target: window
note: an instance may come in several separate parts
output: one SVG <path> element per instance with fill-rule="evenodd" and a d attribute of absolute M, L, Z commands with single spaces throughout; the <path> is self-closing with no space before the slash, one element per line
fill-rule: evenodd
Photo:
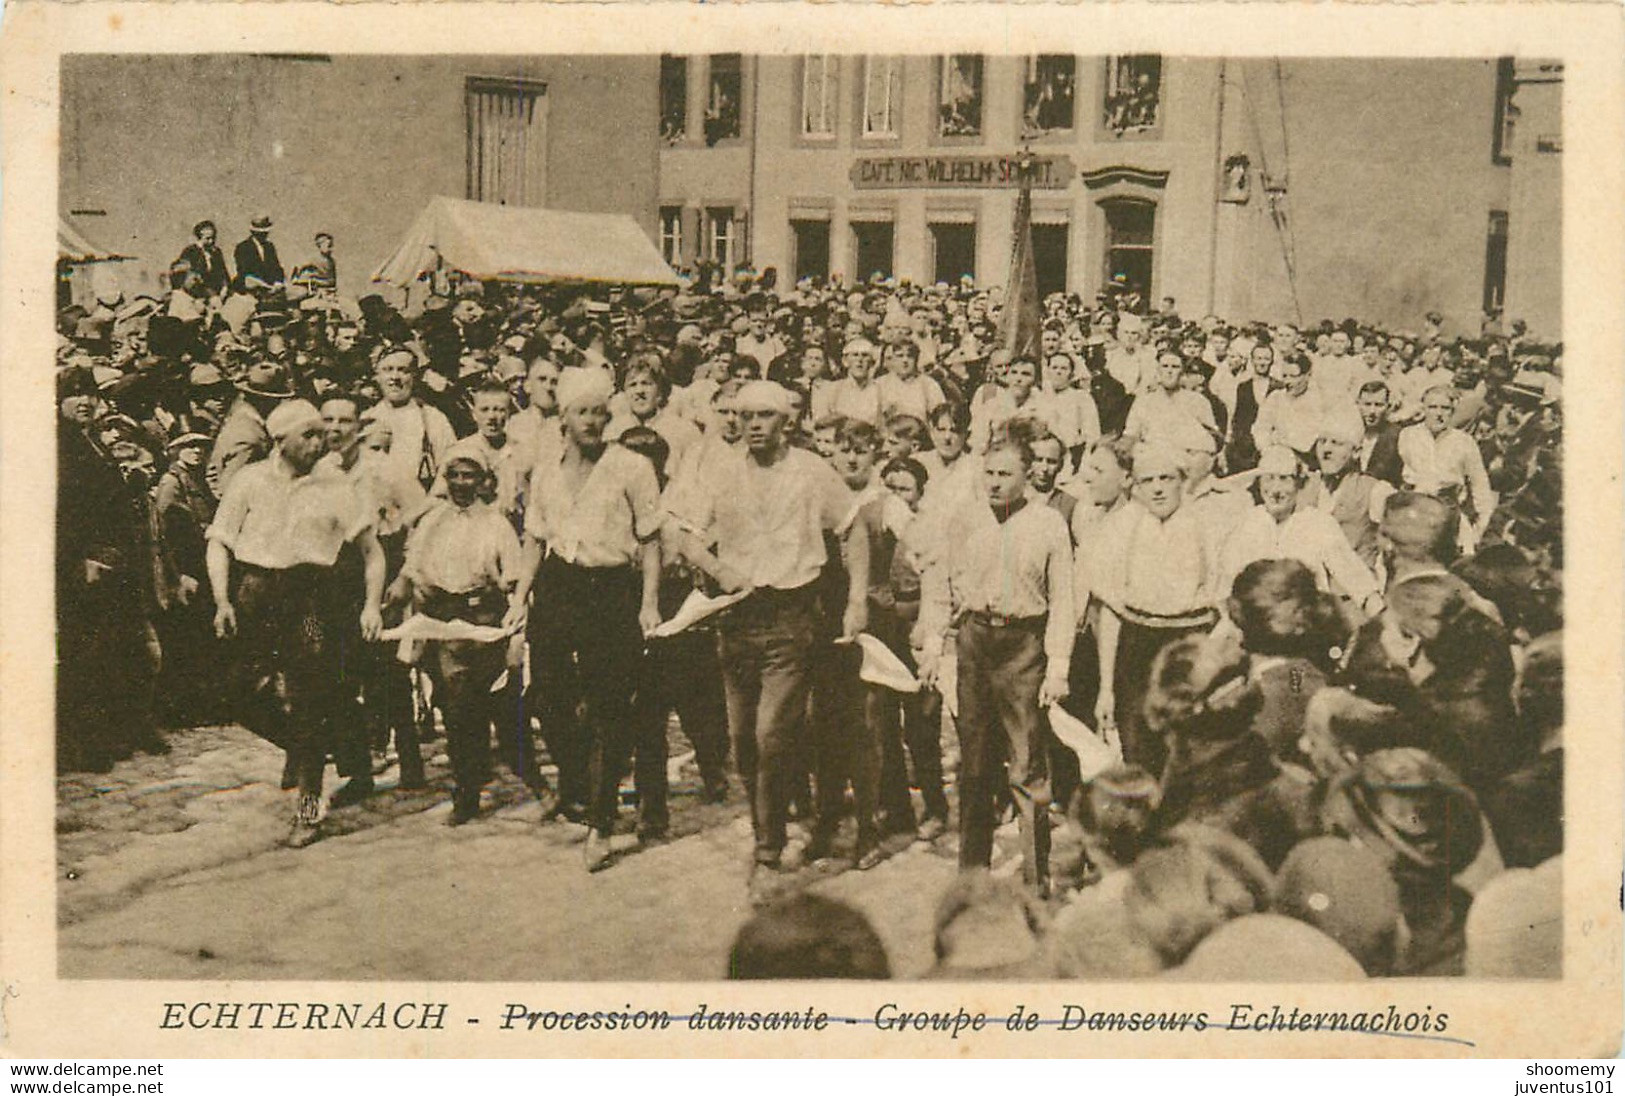
<path fill-rule="evenodd" d="M 894 138 L 898 136 L 898 122 L 901 86 L 901 61 L 895 57 L 864 57 L 863 117 L 862 135 L 867 138 L 883 137 Z"/>
<path fill-rule="evenodd" d="M 1151 296 L 1156 205 L 1149 201 L 1131 198 L 1115 198 L 1101 203 L 1106 222 L 1106 244 L 1104 278 L 1107 284 L 1117 283 L 1126 292 L 1138 294 L 1141 302 L 1148 301 Z"/>
<path fill-rule="evenodd" d="M 688 66 L 686 57 L 663 55 L 660 60 L 660 131 L 662 139 L 670 143 L 676 143 L 686 135 Z"/>
<path fill-rule="evenodd" d="M 539 206 L 545 203 L 547 85 L 533 81 L 470 77 L 465 84 L 467 135 L 466 193 L 470 199 L 507 205 Z"/>
<path fill-rule="evenodd" d="M 801 135 L 810 138 L 833 138 L 836 114 L 838 58 L 831 55 L 808 55 L 803 58 L 801 113 Z"/>
<path fill-rule="evenodd" d="M 938 106 L 938 135 L 944 137 L 972 137 L 981 135 L 983 111 L 983 58 L 979 55 L 951 55 L 941 59 Z"/>
<path fill-rule="evenodd" d="M 660 241 L 662 254 L 666 262 L 673 267 L 681 266 L 683 259 L 683 234 L 682 217 L 683 211 L 681 206 L 667 206 L 660 209 Z"/>
<path fill-rule="evenodd" d="M 1041 300 L 1052 293 L 1065 293 L 1068 285 L 1068 247 L 1069 225 L 1064 223 L 1036 223 L 1031 226 L 1032 241 L 1038 292 Z"/>
<path fill-rule="evenodd" d="M 855 255 L 855 276 L 860 281 L 866 281 L 877 275 L 882 278 L 890 278 L 893 272 L 894 226 L 889 220 L 868 222 L 854 222 L 852 226 Z"/>
<path fill-rule="evenodd" d="M 1161 57 L 1157 55 L 1124 55 L 1108 58 L 1103 107 L 1105 126 L 1119 135 L 1132 130 L 1147 130 L 1155 127 L 1159 120 L 1161 73 Z"/>
<path fill-rule="evenodd" d="M 956 285 L 962 276 L 974 277 L 976 270 L 976 227 L 974 223 L 934 223 L 929 226 L 933 244 L 934 260 L 934 282 Z"/>
<path fill-rule="evenodd" d="M 706 258 L 720 266 L 724 273 L 731 276 L 737 266 L 738 255 L 736 222 L 733 207 L 716 207 L 707 210 L 707 239 Z"/>
<path fill-rule="evenodd" d="M 743 85 L 741 54 L 716 54 L 710 56 L 709 77 L 704 123 L 706 145 L 711 146 L 725 139 L 738 139 L 741 135 L 741 102 Z"/>
<path fill-rule="evenodd" d="M 1514 58 L 1502 57 L 1497 62 L 1494 120 L 1494 130 L 1492 136 L 1492 162 L 1506 166 L 1512 162 L 1511 153 L 1516 122 L 1519 112 L 1514 100 L 1517 84 Z"/>
<path fill-rule="evenodd" d="M 809 220 L 791 220 L 795 246 L 794 266 L 796 282 L 809 278 L 827 281 L 830 271 L 830 223 L 826 220 Z"/>
<path fill-rule="evenodd" d="M 1038 55 L 1028 58 L 1024 94 L 1024 129 L 1030 132 L 1066 131 L 1074 128 L 1074 103 L 1076 83 L 1076 58 L 1070 55 Z"/>
<path fill-rule="evenodd" d="M 1492 314 L 1500 312 L 1504 308 L 1507 275 L 1508 215 L 1506 211 L 1490 211 L 1489 216 L 1483 296 L 1483 311 Z"/>

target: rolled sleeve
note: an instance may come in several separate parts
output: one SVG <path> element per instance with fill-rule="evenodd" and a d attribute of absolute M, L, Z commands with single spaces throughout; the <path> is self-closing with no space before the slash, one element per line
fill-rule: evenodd
<path fill-rule="evenodd" d="M 221 543 L 236 554 L 238 541 L 249 509 L 249 497 L 252 478 L 237 476 L 229 482 L 213 520 L 205 533 L 207 539 Z"/>
<path fill-rule="evenodd" d="M 1044 646 L 1047 663 L 1046 675 L 1052 680 L 1064 680 L 1068 674 L 1076 632 L 1077 615 L 1074 594 L 1074 563 L 1069 533 L 1063 521 L 1047 522 L 1046 565 L 1046 581 L 1049 607 L 1044 638 Z"/>

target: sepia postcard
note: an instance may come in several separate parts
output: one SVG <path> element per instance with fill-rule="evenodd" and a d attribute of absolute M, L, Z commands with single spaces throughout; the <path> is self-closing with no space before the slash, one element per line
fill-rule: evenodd
<path fill-rule="evenodd" d="M 5 6 L 0 333 L 0 1053 L 13 1057 L 1614 1057 L 1621 1040 L 1622 533 L 1625 28 L 1612 5 L 368 3 L 13 3 Z"/>

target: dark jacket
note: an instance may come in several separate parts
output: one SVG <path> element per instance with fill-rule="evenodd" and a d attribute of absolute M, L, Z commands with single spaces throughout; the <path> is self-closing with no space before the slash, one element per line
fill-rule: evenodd
<path fill-rule="evenodd" d="M 268 239 L 263 242 L 264 254 L 263 259 L 252 235 L 237 244 L 234 250 L 234 261 L 237 271 L 234 286 L 240 291 L 247 291 L 246 279 L 252 276 L 269 285 L 279 285 L 285 282 L 285 274 L 273 242 Z"/>
<path fill-rule="evenodd" d="M 1398 447 L 1399 428 L 1398 424 L 1388 423 L 1381 430 L 1369 457 L 1361 457 L 1360 470 L 1375 478 L 1389 483 L 1397 488 L 1402 487 L 1401 477 L 1403 466 Z"/>
<path fill-rule="evenodd" d="M 1258 736 L 1248 732 L 1222 744 L 1212 744 L 1196 759 L 1176 747 L 1163 779 L 1163 796 L 1152 818 L 1152 832 L 1162 834 L 1184 821 L 1197 822 L 1221 829 L 1251 845 L 1272 871 L 1277 870 L 1295 844 L 1319 831 L 1311 782 L 1295 771 L 1281 768 L 1270 754 L 1269 746 Z"/>
<path fill-rule="evenodd" d="M 1253 437 L 1253 430 L 1260 408 L 1260 402 L 1256 389 L 1260 381 L 1255 377 L 1239 386 L 1236 393 L 1236 403 L 1234 416 L 1230 424 L 1230 440 L 1225 451 L 1225 468 L 1228 474 L 1235 474 L 1255 467 L 1259 459 L 1259 453 Z"/>
<path fill-rule="evenodd" d="M 230 275 L 223 252 L 217 244 L 205 248 L 196 242 L 183 249 L 177 261 L 187 264 L 200 277 L 212 296 L 217 296 L 224 291 L 230 280 Z"/>
<path fill-rule="evenodd" d="M 1423 647 L 1436 669 L 1420 686 L 1412 682 L 1404 666 L 1395 664 L 1382 646 L 1383 617 L 1368 621 L 1356 634 L 1339 682 L 1365 698 L 1397 708 L 1406 722 L 1417 731 L 1417 743 L 1454 769 L 1474 791 L 1483 791 L 1535 757 L 1536 744 L 1519 725 L 1511 700 L 1514 667 L 1504 627 L 1475 608 L 1463 607 L 1442 623 L 1440 635 Z"/>

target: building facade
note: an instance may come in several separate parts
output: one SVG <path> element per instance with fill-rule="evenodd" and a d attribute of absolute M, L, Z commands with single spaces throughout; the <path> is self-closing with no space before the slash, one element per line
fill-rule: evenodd
<path fill-rule="evenodd" d="M 313 257 L 316 232 L 334 232 L 341 290 L 354 297 L 368 291 L 368 275 L 392 250 L 431 196 L 442 195 L 580 211 L 631 213 L 654 238 L 657 201 L 656 56 L 377 57 L 309 55 L 79 56 L 63 59 L 59 208 L 65 218 L 99 246 L 138 258 L 97 270 L 120 277 L 126 292 L 153 292 L 199 220 L 214 219 L 227 255 L 254 215 L 267 214 L 276 221 L 272 235 L 287 270 Z"/>
<path fill-rule="evenodd" d="M 775 267 L 782 277 L 887 275 L 927 283 L 970 275 L 986 286 L 1007 281 L 1019 151 L 1029 149 L 1036 163 L 1034 241 L 1041 289 L 1091 294 L 1115 279 L 1155 302 L 1171 296 L 1182 313 L 1280 320 L 1354 317 L 1417 328 L 1428 311 L 1441 311 L 1455 330 L 1475 331 L 1486 306 L 1557 331 L 1560 200 L 1559 158 L 1520 146 L 1529 127 L 1508 125 L 1521 109 L 1560 110 L 1560 69 L 1489 59 L 1234 59 L 1133 56 L 754 56 L 715 54 L 660 59 L 660 246 L 673 264 Z"/>

